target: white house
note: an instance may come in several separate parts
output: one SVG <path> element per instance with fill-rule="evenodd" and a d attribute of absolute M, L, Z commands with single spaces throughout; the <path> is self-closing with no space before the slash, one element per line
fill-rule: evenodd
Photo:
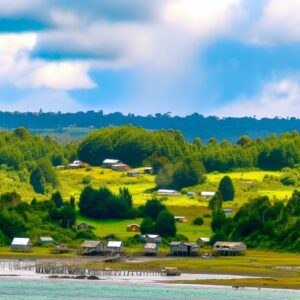
<path fill-rule="evenodd" d="M 180 196 L 181 194 L 181 193 L 175 190 L 159 189 L 157 192 L 158 195 L 163 196 Z"/>
<path fill-rule="evenodd" d="M 32 242 L 30 238 L 14 238 L 11 244 L 11 251 L 16 252 L 31 252 L 32 250 L 32 246 L 33 246 Z"/>
<path fill-rule="evenodd" d="M 106 168 L 110 168 L 114 165 L 116 164 L 123 163 L 120 160 L 116 159 L 105 159 L 102 164 L 102 167 Z"/>
<path fill-rule="evenodd" d="M 201 197 L 206 198 L 211 198 L 215 196 L 215 192 L 204 191 L 202 192 L 201 193 Z"/>
<path fill-rule="evenodd" d="M 122 251 L 123 249 L 123 242 L 121 241 L 109 241 L 107 245 L 107 250 L 109 250 L 113 252 L 116 252 L 117 253 Z"/>
<path fill-rule="evenodd" d="M 40 237 L 39 239 L 39 243 L 44 244 L 49 244 L 54 242 L 54 241 L 52 237 Z"/>

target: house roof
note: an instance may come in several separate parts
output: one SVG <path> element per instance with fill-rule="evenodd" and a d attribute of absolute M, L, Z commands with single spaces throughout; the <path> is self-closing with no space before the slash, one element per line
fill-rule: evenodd
<path fill-rule="evenodd" d="M 246 244 L 242 242 L 216 242 L 214 245 L 214 247 L 218 246 L 219 247 L 225 247 L 231 249 L 235 249 L 246 248 Z"/>
<path fill-rule="evenodd" d="M 52 243 L 53 239 L 52 237 L 40 237 L 40 241 L 45 242 L 50 242 L 51 241 Z"/>
<path fill-rule="evenodd" d="M 130 224 L 126 226 L 128 227 L 135 226 L 140 227 L 140 225 L 138 224 Z"/>
<path fill-rule="evenodd" d="M 118 248 L 122 247 L 122 242 L 120 241 L 109 241 L 107 247 L 113 247 Z"/>
<path fill-rule="evenodd" d="M 14 238 L 11 244 L 13 246 L 26 246 L 31 244 L 31 242 L 30 238 Z"/>
<path fill-rule="evenodd" d="M 205 237 L 201 237 L 197 240 L 200 241 L 200 240 L 204 242 L 209 242 L 210 240 L 210 238 Z"/>
<path fill-rule="evenodd" d="M 152 250 L 157 248 L 157 244 L 155 243 L 146 243 L 145 245 L 145 249 L 151 249 Z"/>
<path fill-rule="evenodd" d="M 101 241 L 97 241 L 88 240 L 84 241 L 81 245 L 81 247 L 86 248 L 94 248 L 98 246 L 98 245 L 102 243 Z"/>
<path fill-rule="evenodd" d="M 106 159 L 102 162 L 105 164 L 105 163 L 108 164 L 118 164 L 116 163 L 121 162 L 117 159 Z"/>
<path fill-rule="evenodd" d="M 215 194 L 215 192 L 203 191 L 202 193 L 201 191 L 201 196 L 214 196 Z"/>
<path fill-rule="evenodd" d="M 178 191 L 174 190 L 160 189 L 159 188 L 158 193 L 180 193 Z"/>
<path fill-rule="evenodd" d="M 177 246 L 183 244 L 181 245 L 188 246 L 197 247 L 199 246 L 195 243 L 189 242 L 178 242 L 174 241 L 169 244 L 172 246 Z"/>
<path fill-rule="evenodd" d="M 152 239 L 159 238 L 160 238 L 160 236 L 155 234 L 148 234 L 144 235 L 144 238 L 148 238 L 147 237 Z"/>
<path fill-rule="evenodd" d="M 129 166 L 123 163 L 115 163 L 117 164 L 113 164 L 112 167 L 127 167 Z"/>

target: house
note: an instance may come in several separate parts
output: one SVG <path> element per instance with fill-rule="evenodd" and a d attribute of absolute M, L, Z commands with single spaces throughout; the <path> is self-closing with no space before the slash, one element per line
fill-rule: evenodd
<path fill-rule="evenodd" d="M 131 168 L 127 165 L 122 163 L 120 163 L 112 165 L 112 170 L 122 172 L 127 171 Z"/>
<path fill-rule="evenodd" d="M 181 193 L 175 190 L 159 189 L 157 192 L 158 195 L 163 196 L 180 196 L 181 194 Z"/>
<path fill-rule="evenodd" d="M 150 175 L 154 173 L 152 172 L 154 172 L 152 167 L 146 167 L 148 168 L 144 168 L 144 174 L 150 174 Z"/>
<path fill-rule="evenodd" d="M 102 164 L 102 167 L 107 168 L 112 168 L 113 165 L 123 163 L 120 160 L 116 159 L 105 159 Z"/>
<path fill-rule="evenodd" d="M 147 235 L 143 235 L 143 239 L 145 243 L 155 243 L 159 245 L 160 245 L 160 244 L 162 240 L 162 239 L 159 235 L 151 234 L 145 234 Z"/>
<path fill-rule="evenodd" d="M 156 256 L 157 254 L 158 248 L 158 244 L 156 243 L 146 243 L 144 249 L 144 254 L 147 256 Z"/>
<path fill-rule="evenodd" d="M 78 230 L 87 229 L 92 227 L 92 226 L 86 223 L 81 223 L 76 225 Z"/>
<path fill-rule="evenodd" d="M 192 198 L 196 196 L 196 193 L 194 192 L 188 192 L 187 195 L 189 198 Z"/>
<path fill-rule="evenodd" d="M 14 238 L 11 244 L 11 251 L 16 252 L 31 252 L 32 250 L 33 245 L 31 239 L 29 238 Z"/>
<path fill-rule="evenodd" d="M 208 244 L 210 242 L 210 238 L 205 237 L 202 237 L 198 238 L 196 242 L 200 244 Z"/>
<path fill-rule="evenodd" d="M 109 241 L 107 245 L 107 250 L 111 251 L 112 252 L 117 253 L 122 252 L 123 248 L 123 242 L 121 241 Z"/>
<path fill-rule="evenodd" d="M 232 215 L 233 211 L 232 209 L 224 209 L 223 211 L 225 215 Z"/>
<path fill-rule="evenodd" d="M 55 244 L 53 248 L 51 249 L 51 253 L 54 254 L 60 254 L 67 253 L 69 252 L 68 245 L 66 244 Z"/>
<path fill-rule="evenodd" d="M 201 197 L 206 198 L 210 198 L 214 197 L 215 193 L 215 192 L 214 192 L 205 191 L 201 192 Z"/>
<path fill-rule="evenodd" d="M 105 250 L 104 242 L 91 240 L 87 240 L 83 242 L 80 247 L 79 253 L 83 255 L 93 255 L 98 254 Z"/>
<path fill-rule="evenodd" d="M 178 242 L 171 242 L 170 247 L 170 255 L 175 256 L 196 256 L 198 255 L 199 247 L 196 243 Z"/>
<path fill-rule="evenodd" d="M 54 241 L 52 237 L 40 237 L 38 241 L 40 244 L 49 244 L 54 242 Z"/>
<path fill-rule="evenodd" d="M 73 169 L 75 169 L 87 167 L 90 165 L 79 160 L 74 160 L 76 161 L 72 161 L 74 162 L 68 165 L 68 166 Z"/>
<path fill-rule="evenodd" d="M 230 256 L 241 255 L 247 248 L 246 244 L 242 242 L 216 242 L 213 246 L 214 251 L 216 251 L 219 255 Z"/>
<path fill-rule="evenodd" d="M 136 177 L 140 175 L 142 173 L 138 170 L 131 170 L 133 171 L 128 171 L 127 174 L 128 177 Z"/>
<path fill-rule="evenodd" d="M 188 221 L 188 219 L 186 217 L 182 216 L 174 216 L 175 221 L 178 222 L 183 223 L 187 223 Z"/>
<path fill-rule="evenodd" d="M 129 232 L 140 232 L 140 225 L 136 224 L 130 224 L 126 226 L 126 231 Z"/>

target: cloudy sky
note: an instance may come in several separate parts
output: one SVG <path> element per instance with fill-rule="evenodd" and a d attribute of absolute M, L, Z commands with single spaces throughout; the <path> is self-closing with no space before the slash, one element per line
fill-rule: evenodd
<path fill-rule="evenodd" d="M 11 0 L 0 0 L 0 110 L 9 111 L 54 111 L 103 110 L 107 112 L 119 111 L 143 114 L 170 112 L 181 115 L 197 112 L 206 115 L 231 116 L 300 116 L 300 0 L 106 0 Z"/>

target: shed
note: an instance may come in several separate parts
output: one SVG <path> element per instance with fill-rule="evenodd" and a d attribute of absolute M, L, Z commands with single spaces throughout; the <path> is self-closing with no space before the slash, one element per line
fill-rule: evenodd
<path fill-rule="evenodd" d="M 210 238 L 206 237 L 202 237 L 198 238 L 196 242 L 202 244 L 206 244 L 210 242 Z"/>
<path fill-rule="evenodd" d="M 175 221 L 178 222 L 183 223 L 187 223 L 188 221 L 188 219 L 184 216 L 174 216 Z"/>
<path fill-rule="evenodd" d="M 32 242 L 30 238 L 14 238 L 11 244 L 11 251 L 16 252 L 31 252 L 32 250 L 32 246 L 33 246 Z"/>
<path fill-rule="evenodd" d="M 88 166 L 90 165 L 86 163 L 79 160 L 76 160 L 74 161 L 70 164 L 68 165 L 69 167 L 74 169 L 83 168 Z"/>
<path fill-rule="evenodd" d="M 117 253 L 122 251 L 123 249 L 123 242 L 121 241 L 109 241 L 107 245 L 107 249 L 113 252 Z"/>
<path fill-rule="evenodd" d="M 163 196 L 180 196 L 181 194 L 181 193 L 175 190 L 159 189 L 157 192 L 158 195 Z"/>
<path fill-rule="evenodd" d="M 151 167 L 148 167 L 144 168 L 144 174 L 151 174 L 149 175 L 153 174 L 153 168 Z"/>
<path fill-rule="evenodd" d="M 130 224 L 126 226 L 126 231 L 129 232 L 140 232 L 140 225 L 136 224 Z"/>
<path fill-rule="evenodd" d="M 105 159 L 102 164 L 102 167 L 106 168 L 110 168 L 114 165 L 116 164 L 123 163 L 120 160 L 116 159 Z"/>
<path fill-rule="evenodd" d="M 102 241 L 86 240 L 81 244 L 79 253 L 83 255 L 90 255 L 99 254 L 100 252 L 105 250 L 105 247 L 103 242 Z"/>
<path fill-rule="evenodd" d="M 142 173 L 138 170 L 131 170 L 133 171 L 128 171 L 127 174 L 128 177 L 136 177 L 140 175 Z"/>
<path fill-rule="evenodd" d="M 54 241 L 52 237 L 40 237 L 38 241 L 40 244 L 49 244 L 54 242 Z"/>
<path fill-rule="evenodd" d="M 198 255 L 199 247 L 196 243 L 178 242 L 171 242 L 170 247 L 170 255 L 175 256 L 196 256 Z"/>
<path fill-rule="evenodd" d="M 206 198 L 210 198 L 214 197 L 215 193 L 215 192 L 214 192 L 205 191 L 201 192 L 201 197 Z"/>
<path fill-rule="evenodd" d="M 144 249 L 144 254 L 148 256 L 156 256 L 157 254 L 158 248 L 158 244 L 156 243 L 146 243 Z"/>
<path fill-rule="evenodd" d="M 159 235 L 153 234 L 147 234 L 143 236 L 144 242 L 147 243 L 153 243 L 160 244 L 162 240 L 162 239 Z"/>
<path fill-rule="evenodd" d="M 215 251 L 220 255 L 228 256 L 232 256 L 241 255 L 247 248 L 246 244 L 242 242 L 216 242 L 213 246 L 214 251 Z"/>
<path fill-rule="evenodd" d="M 67 253 L 69 252 L 68 245 L 66 244 L 55 244 L 51 251 L 52 254 L 60 254 Z"/>
<path fill-rule="evenodd" d="M 111 170 L 122 172 L 127 171 L 131 168 L 127 165 L 122 163 L 117 163 L 119 164 L 113 164 L 111 168 L 113 169 Z"/>

